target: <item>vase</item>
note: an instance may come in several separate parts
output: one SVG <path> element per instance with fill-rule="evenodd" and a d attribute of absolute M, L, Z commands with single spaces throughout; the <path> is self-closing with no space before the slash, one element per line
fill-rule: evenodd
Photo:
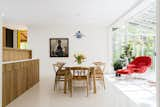
<path fill-rule="evenodd" d="M 77 60 L 77 63 L 80 64 L 83 62 L 81 60 Z"/>

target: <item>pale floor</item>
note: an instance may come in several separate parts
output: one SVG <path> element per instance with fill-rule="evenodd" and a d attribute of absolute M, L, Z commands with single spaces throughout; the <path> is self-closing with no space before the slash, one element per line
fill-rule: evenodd
<path fill-rule="evenodd" d="M 86 92 L 85 88 L 74 88 L 73 96 L 71 97 L 70 98 L 69 93 L 65 95 L 63 92 L 62 88 L 60 87 L 61 89 L 56 91 L 55 93 L 53 90 L 53 79 L 51 76 L 47 76 L 40 79 L 42 80 L 36 85 L 32 88 L 19 97 L 6 107 L 106 107 L 107 103 L 108 98 L 109 99 L 107 95 L 108 95 L 107 88 L 105 91 L 104 88 L 100 85 L 102 84 L 98 84 L 97 90 L 97 94 L 93 94 L 93 91 L 91 90 L 88 97 L 86 97 Z"/>

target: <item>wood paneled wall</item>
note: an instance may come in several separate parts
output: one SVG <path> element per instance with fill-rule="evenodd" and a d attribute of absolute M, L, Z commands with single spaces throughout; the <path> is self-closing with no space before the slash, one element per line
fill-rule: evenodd
<path fill-rule="evenodd" d="M 22 49 L 8 48 L 3 48 L 3 61 L 13 61 L 18 60 L 31 59 L 32 57 L 32 51 L 30 50 Z"/>
<path fill-rule="evenodd" d="M 2 46 L 5 47 L 6 47 L 6 28 L 4 26 L 2 29 L 2 39 L 3 37 Z"/>
<path fill-rule="evenodd" d="M 11 63 L 7 64 L 3 64 L 3 99 L 3 107 L 4 107 L 16 98 L 22 94 L 37 83 L 39 82 L 39 60 L 37 59 L 38 60 L 33 60 L 21 62 Z"/>

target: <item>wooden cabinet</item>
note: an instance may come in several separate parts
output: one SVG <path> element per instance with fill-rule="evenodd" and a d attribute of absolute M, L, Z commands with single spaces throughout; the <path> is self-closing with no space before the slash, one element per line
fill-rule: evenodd
<path fill-rule="evenodd" d="M 17 97 L 24 93 L 27 90 L 33 86 L 37 83 L 39 82 L 39 60 L 37 59 L 38 60 L 33 60 L 20 62 L 5 64 L 3 64 L 3 99 L 3 107 L 4 107 L 12 101 Z"/>

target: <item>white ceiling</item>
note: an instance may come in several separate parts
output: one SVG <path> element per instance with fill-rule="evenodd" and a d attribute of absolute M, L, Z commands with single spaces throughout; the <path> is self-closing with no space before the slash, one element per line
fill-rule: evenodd
<path fill-rule="evenodd" d="M 136 3 L 141 0 L 0 0 L 0 11 L 4 16 L 4 22 L 6 23 L 10 23 L 30 25 L 38 25 L 59 24 L 95 24 L 106 25 L 106 26 L 110 24 L 120 16 L 124 13 Z"/>
<path fill-rule="evenodd" d="M 143 7 L 145 8 L 139 12 L 132 17 L 129 21 L 129 23 L 135 26 L 137 26 L 148 29 L 152 30 L 156 30 L 156 4 L 154 0 L 153 2 L 151 2 L 147 7 Z"/>

